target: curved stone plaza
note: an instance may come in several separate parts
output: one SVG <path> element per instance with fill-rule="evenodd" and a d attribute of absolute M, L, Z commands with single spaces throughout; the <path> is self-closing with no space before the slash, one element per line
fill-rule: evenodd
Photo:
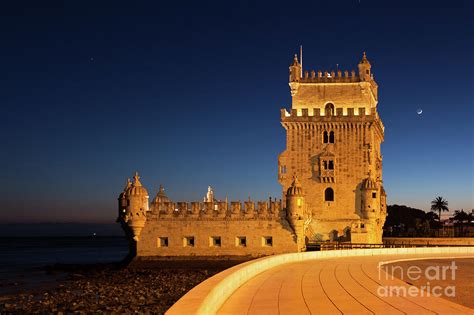
<path fill-rule="evenodd" d="M 334 314 L 474 314 L 473 309 L 448 297 L 453 294 L 465 294 L 471 284 L 466 276 L 474 263 L 474 247 L 446 247 L 444 248 L 420 248 L 355 250 L 297 253 L 262 258 L 233 267 L 205 281 L 193 289 L 174 305 L 166 314 Z M 412 278 L 418 280 L 417 284 L 391 269 L 396 265 L 415 266 L 418 261 L 424 261 L 424 267 L 418 274 L 414 266 L 409 272 Z M 420 285 L 425 279 L 431 293 L 439 293 L 440 297 L 428 294 Z M 462 259 L 462 270 L 459 266 L 451 267 Z M 451 279 L 456 274 L 458 279 Z"/>

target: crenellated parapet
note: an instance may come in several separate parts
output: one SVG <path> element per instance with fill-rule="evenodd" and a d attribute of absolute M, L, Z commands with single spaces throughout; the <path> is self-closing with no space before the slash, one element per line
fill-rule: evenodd
<path fill-rule="evenodd" d="M 158 220 L 239 220 L 275 220 L 279 219 L 283 216 L 282 211 L 282 206 L 281 201 L 256 201 L 249 200 L 244 202 L 238 201 L 232 201 L 229 203 L 225 201 L 207 202 L 173 202 L 169 201 L 158 204 L 152 204 L 151 210 L 147 215 L 147 221 Z"/>
<path fill-rule="evenodd" d="M 358 65 L 358 71 L 352 70 L 321 70 L 303 70 L 303 65 L 298 62 L 296 55 L 290 67 L 289 86 L 293 97 L 299 95 L 301 89 L 305 89 L 304 87 L 313 86 L 311 87 L 338 85 L 353 86 L 357 85 L 361 87 L 365 90 L 370 90 L 375 102 L 378 100 L 378 86 L 371 71 L 371 66 L 364 51 L 362 59 Z M 297 104 L 299 102 L 295 100 Z"/>
<path fill-rule="evenodd" d="M 331 123 L 335 122 L 339 123 L 376 122 L 383 132 L 384 126 L 375 108 L 368 109 L 364 107 L 359 107 L 357 108 L 336 108 L 334 113 L 331 115 L 327 115 L 319 108 L 312 108 L 292 109 L 289 113 L 285 108 L 281 109 L 281 123 L 286 127 L 285 123 Z"/>
<path fill-rule="evenodd" d="M 314 119 L 319 121 L 323 118 L 329 119 L 339 119 L 343 117 L 346 117 L 352 121 L 353 119 L 358 117 L 366 119 L 373 119 L 378 118 L 378 114 L 375 108 L 358 107 L 352 108 L 336 108 L 334 113 L 327 115 L 321 108 L 315 107 L 313 108 L 309 108 L 293 109 L 289 112 L 284 108 L 281 109 L 281 120 L 284 121 L 299 119 L 307 121 L 309 118 L 314 117 Z"/>
<path fill-rule="evenodd" d="M 333 71 L 309 70 L 311 71 L 305 70 L 303 76 L 299 81 L 301 83 L 341 83 L 360 82 L 362 81 L 361 77 L 357 75 L 354 70 L 348 71 L 347 70 L 343 71 L 339 70 L 337 71 Z"/>

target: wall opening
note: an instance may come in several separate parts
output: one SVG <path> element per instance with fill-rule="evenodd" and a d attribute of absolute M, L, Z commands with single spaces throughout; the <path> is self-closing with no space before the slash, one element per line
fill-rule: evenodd
<path fill-rule="evenodd" d="M 192 236 L 188 236 L 183 238 L 183 246 L 186 247 L 194 247 L 195 245 L 195 238 Z"/>
<path fill-rule="evenodd" d="M 325 201 L 334 201 L 334 190 L 331 188 L 327 188 L 325 191 Z"/>
<path fill-rule="evenodd" d="M 325 116 L 333 116 L 334 114 L 334 105 L 332 103 L 328 103 L 327 105 L 326 103 L 325 110 Z"/>
<path fill-rule="evenodd" d="M 210 239 L 210 246 L 213 247 L 221 247 L 221 237 L 219 236 L 211 236 Z"/>
<path fill-rule="evenodd" d="M 262 244 L 263 246 L 272 247 L 273 245 L 273 238 L 270 236 L 264 236 L 262 239 Z"/>
<path fill-rule="evenodd" d="M 159 237 L 157 241 L 158 248 L 159 247 L 168 247 L 168 237 Z"/>
<path fill-rule="evenodd" d="M 247 241 L 245 236 L 240 236 L 236 237 L 236 246 L 242 247 L 246 247 L 247 245 Z"/>

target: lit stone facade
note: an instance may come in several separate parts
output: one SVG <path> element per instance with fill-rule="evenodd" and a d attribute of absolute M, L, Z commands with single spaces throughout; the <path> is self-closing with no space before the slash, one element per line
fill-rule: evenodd
<path fill-rule="evenodd" d="M 119 197 L 119 214 L 118 219 L 130 240 L 132 256 L 256 256 L 293 252 L 304 250 L 304 240 L 296 235 L 294 227 L 300 220 L 293 218 L 289 221 L 287 217 L 287 210 L 282 208 L 281 201 L 272 200 L 256 202 L 249 200 L 244 202 L 236 201 L 230 203 L 209 198 L 210 192 L 204 202 L 172 202 L 166 195 L 162 186 L 151 203 L 148 202 L 148 193 L 141 184 L 137 173 L 133 182 L 127 180 L 127 185 Z M 288 197 L 289 200 L 296 197 L 291 193 L 294 189 L 301 191 L 301 187 L 296 189 L 293 184 Z M 296 198 L 302 198 L 300 193 Z M 299 226 L 302 232 L 302 222 Z"/>
<path fill-rule="evenodd" d="M 292 98 L 291 112 L 281 109 L 281 122 L 287 133 L 286 149 L 279 157 L 279 181 L 286 193 L 294 175 L 298 177 L 305 192 L 306 209 L 304 214 L 305 222 L 305 236 L 310 240 L 350 240 L 355 243 L 382 243 L 382 229 L 386 215 L 386 196 L 382 183 L 382 157 L 380 147 L 384 137 L 384 127 L 377 112 L 378 95 L 377 91 L 378 87 L 371 72 L 371 66 L 364 53 L 363 57 L 358 66 L 358 73 L 345 71 L 330 72 L 314 71 L 303 71 L 296 57 L 290 67 L 290 77 L 289 82 Z"/>
<path fill-rule="evenodd" d="M 210 187 L 203 202 L 173 202 L 166 195 L 162 186 L 150 204 L 148 192 L 142 185 L 136 173 L 133 182 L 128 180 L 123 192 L 119 196 L 118 219 L 130 240 L 132 256 L 255 256 L 304 251 L 308 241 L 336 240 L 357 243 L 381 243 L 382 229 L 386 215 L 386 196 L 382 184 L 382 159 L 380 148 L 384 135 L 384 128 L 376 110 L 378 100 L 376 84 L 371 73 L 371 67 L 364 53 L 357 76 L 354 72 L 304 72 L 296 57 L 290 68 L 290 86 L 292 98 L 292 111 L 281 110 L 281 122 L 287 133 L 287 148 L 279 157 L 279 180 L 283 188 L 283 200 L 232 202 L 216 200 Z"/>

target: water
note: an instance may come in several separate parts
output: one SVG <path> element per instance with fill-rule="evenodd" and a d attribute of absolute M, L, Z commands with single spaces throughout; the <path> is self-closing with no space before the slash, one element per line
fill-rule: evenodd
<path fill-rule="evenodd" d="M 108 263 L 121 261 L 128 254 L 128 244 L 126 238 L 118 236 L 104 237 L 91 236 L 93 237 L 6 237 L 0 238 L 0 294 L 15 293 L 23 290 L 45 286 L 49 284 L 54 283 L 61 279 L 66 278 L 64 273 L 47 274 L 44 267 L 50 265 L 59 264 L 87 264 Z"/>

